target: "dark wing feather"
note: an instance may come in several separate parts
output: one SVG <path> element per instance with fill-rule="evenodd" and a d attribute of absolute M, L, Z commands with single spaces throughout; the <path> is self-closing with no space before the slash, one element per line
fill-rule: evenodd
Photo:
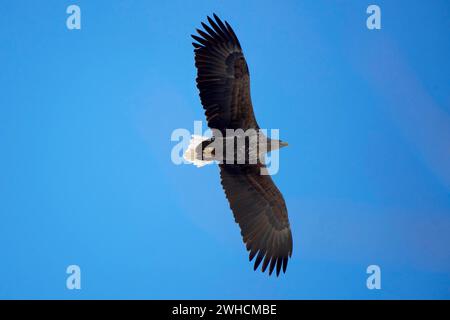
<path fill-rule="evenodd" d="M 250 262 L 256 256 L 254 267 L 255 271 L 263 261 L 262 269 L 263 273 L 269 266 L 269 275 L 276 269 L 277 277 L 281 270 L 286 271 L 288 260 L 292 253 L 293 242 L 285 202 L 282 195 L 269 175 L 260 175 L 261 165 L 232 165 L 220 164 L 221 182 L 235 218 L 241 229 L 243 240 L 249 252 Z"/>
<path fill-rule="evenodd" d="M 192 35 L 194 40 L 195 64 L 197 68 L 197 86 L 200 92 L 201 102 L 205 110 L 205 114 L 210 128 L 220 130 L 225 135 L 225 129 L 241 129 L 246 130 L 250 128 L 259 129 L 255 118 L 250 93 L 250 81 L 248 69 L 240 44 L 231 26 L 227 22 L 223 23 L 214 13 L 214 20 L 207 16 L 210 26 L 202 23 L 204 31 L 197 29 L 198 35 Z"/>

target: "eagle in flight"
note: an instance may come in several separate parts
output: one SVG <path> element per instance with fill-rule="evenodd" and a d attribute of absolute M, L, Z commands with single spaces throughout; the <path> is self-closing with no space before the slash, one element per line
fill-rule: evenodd
<path fill-rule="evenodd" d="M 281 271 L 286 272 L 288 261 L 292 254 L 293 241 L 285 202 L 282 195 L 267 172 L 263 175 L 265 167 L 264 160 L 266 152 L 286 146 L 287 143 L 266 137 L 258 125 L 254 115 L 250 92 L 250 79 L 248 67 L 239 40 L 228 22 L 223 22 L 214 14 L 214 19 L 207 17 L 210 26 L 202 22 L 203 30 L 197 29 L 198 36 L 192 34 L 195 57 L 195 65 L 197 69 L 197 86 L 208 124 L 214 135 L 210 138 L 193 136 L 191 141 L 184 155 L 185 159 L 199 167 L 215 161 L 219 165 L 221 182 L 235 219 L 240 227 L 243 240 L 249 253 L 249 261 L 255 259 L 254 271 L 262 264 L 262 272 L 269 270 L 270 276 L 276 268 L 277 277 Z M 243 148 L 236 148 L 235 143 L 243 134 L 229 135 L 230 130 L 237 132 L 253 132 L 244 136 Z M 232 161 L 223 156 L 232 153 Z M 239 158 L 238 153 L 244 154 L 244 158 Z M 252 158 L 251 154 L 257 157 Z"/>

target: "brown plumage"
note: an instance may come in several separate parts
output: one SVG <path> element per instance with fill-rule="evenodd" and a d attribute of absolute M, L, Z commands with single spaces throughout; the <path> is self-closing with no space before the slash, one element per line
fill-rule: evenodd
<path fill-rule="evenodd" d="M 250 92 L 250 78 L 248 68 L 239 40 L 231 27 L 227 22 L 222 22 L 214 13 L 214 19 L 207 17 L 210 26 L 202 22 L 203 30 L 197 29 L 198 35 L 191 35 L 194 39 L 195 65 L 197 69 L 197 85 L 209 128 L 218 130 L 225 136 L 225 129 L 260 129 L 254 115 Z M 261 263 L 263 273 L 268 267 L 270 275 L 276 268 L 276 274 L 286 271 L 288 260 L 292 253 L 292 237 L 285 202 L 282 195 L 269 175 L 261 175 L 262 162 L 258 160 L 257 164 L 219 164 L 222 185 L 236 221 L 240 227 L 244 243 L 250 253 L 249 258 L 251 262 L 255 257 L 254 270 L 258 268 Z"/>

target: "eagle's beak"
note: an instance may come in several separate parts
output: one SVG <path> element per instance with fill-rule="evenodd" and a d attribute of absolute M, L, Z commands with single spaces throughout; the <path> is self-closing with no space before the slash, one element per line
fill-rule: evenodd
<path fill-rule="evenodd" d="M 280 141 L 280 148 L 283 147 L 288 146 L 288 143 L 286 142 Z"/>

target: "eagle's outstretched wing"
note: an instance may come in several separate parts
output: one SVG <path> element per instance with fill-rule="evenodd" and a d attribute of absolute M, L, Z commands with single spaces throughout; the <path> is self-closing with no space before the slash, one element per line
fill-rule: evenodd
<path fill-rule="evenodd" d="M 248 67 L 239 42 L 231 26 L 225 20 L 225 24 L 214 14 L 214 20 L 207 16 L 210 26 L 202 23 L 204 31 L 197 29 L 199 36 L 192 35 L 194 41 L 195 63 L 198 71 L 196 80 L 200 95 L 201 102 L 205 110 L 205 114 L 210 128 L 220 130 L 225 135 L 225 129 L 241 129 L 246 130 L 250 128 L 258 129 L 252 106 L 250 94 L 250 83 Z"/>
<path fill-rule="evenodd" d="M 235 218 L 241 229 L 241 234 L 248 251 L 250 251 L 250 262 L 256 256 L 254 267 L 255 271 L 263 260 L 262 272 L 269 266 L 269 274 L 272 274 L 275 267 L 278 276 L 282 268 L 285 273 L 289 259 L 292 253 L 293 242 L 285 202 L 282 195 L 269 175 L 260 175 L 261 165 L 232 165 L 220 164 L 221 182 Z"/>

